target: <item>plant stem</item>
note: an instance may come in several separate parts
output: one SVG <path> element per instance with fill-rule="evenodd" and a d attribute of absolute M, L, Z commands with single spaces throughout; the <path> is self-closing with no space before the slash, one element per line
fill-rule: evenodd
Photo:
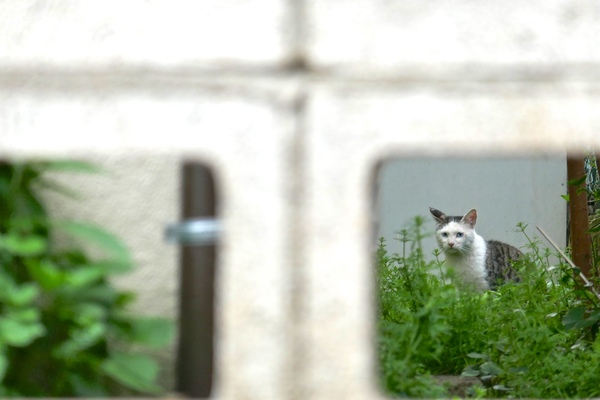
<path fill-rule="evenodd" d="M 564 253 L 541 228 L 537 226 L 538 231 L 545 237 L 548 242 L 552 245 L 571 267 L 573 270 L 578 271 L 579 275 L 584 283 L 584 287 L 589 288 L 596 298 L 600 301 L 600 296 L 593 286 L 593 285 L 586 277 L 583 273 Z"/>

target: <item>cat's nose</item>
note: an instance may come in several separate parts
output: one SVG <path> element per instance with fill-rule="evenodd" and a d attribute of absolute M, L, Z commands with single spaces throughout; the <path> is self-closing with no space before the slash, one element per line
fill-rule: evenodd
<path fill-rule="evenodd" d="M 451 246 L 451 249 L 454 245 L 454 243 L 453 242 L 449 242 L 448 244 L 450 248 Z"/>

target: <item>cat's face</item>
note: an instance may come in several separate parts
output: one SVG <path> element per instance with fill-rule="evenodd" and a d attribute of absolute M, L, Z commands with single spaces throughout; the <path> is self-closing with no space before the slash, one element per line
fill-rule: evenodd
<path fill-rule="evenodd" d="M 436 237 L 439 247 L 445 252 L 452 254 L 457 254 L 466 252 L 470 249 L 473 242 L 473 230 L 467 226 L 459 222 L 452 221 L 442 226 L 436 230 Z"/>
<path fill-rule="evenodd" d="M 453 216 L 449 217 L 440 211 L 430 207 L 431 213 L 438 224 L 436 230 L 436 239 L 440 248 L 445 252 L 451 254 L 458 254 L 468 252 L 472 246 L 475 234 L 474 229 L 477 216 L 477 212 L 474 208 L 462 217 Z"/>

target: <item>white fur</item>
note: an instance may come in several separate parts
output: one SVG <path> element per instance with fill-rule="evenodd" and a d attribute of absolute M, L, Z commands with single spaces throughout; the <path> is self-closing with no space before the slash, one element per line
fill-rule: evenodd
<path fill-rule="evenodd" d="M 483 291 L 488 289 L 487 274 L 485 265 L 486 261 L 486 244 L 485 239 L 476 233 L 474 229 L 464 222 L 451 222 L 436 232 L 436 238 L 439 246 L 445 254 L 446 266 L 453 269 L 461 285 Z"/>

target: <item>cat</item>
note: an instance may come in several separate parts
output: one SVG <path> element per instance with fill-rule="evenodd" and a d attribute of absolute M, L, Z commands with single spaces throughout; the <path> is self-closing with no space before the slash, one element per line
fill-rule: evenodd
<path fill-rule="evenodd" d="M 430 211 L 437 223 L 435 235 L 439 246 L 445 255 L 446 265 L 452 268 L 460 281 L 458 286 L 470 287 L 478 291 L 492 290 L 507 280 L 520 281 L 512 265 L 522 254 L 517 248 L 503 242 L 492 240 L 486 240 L 475 232 L 475 226 L 477 218 L 477 209 L 472 209 L 463 216 L 447 216 L 442 212 L 430 206 Z"/>

